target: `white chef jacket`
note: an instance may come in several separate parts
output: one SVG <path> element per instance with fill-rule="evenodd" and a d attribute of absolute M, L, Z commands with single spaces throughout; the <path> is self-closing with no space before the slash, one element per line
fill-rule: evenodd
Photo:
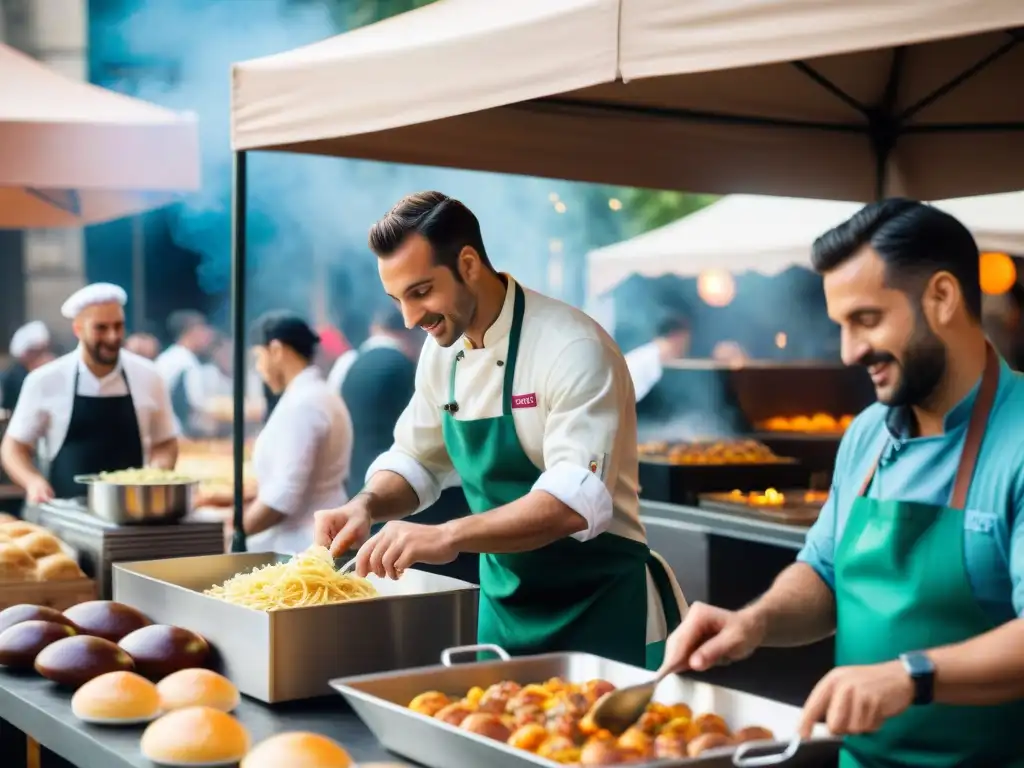
<path fill-rule="evenodd" d="M 338 507 L 348 500 L 343 486 L 349 472 L 352 444 L 352 424 L 348 411 L 339 394 L 330 389 L 319 370 L 311 366 L 295 377 L 286 389 L 256 441 L 253 454 L 253 468 L 258 487 L 258 497 L 261 502 L 286 516 L 282 522 L 249 538 L 249 550 L 254 551 L 272 551 L 290 555 L 308 548 L 314 542 L 314 514 L 317 510 Z"/>
<path fill-rule="evenodd" d="M 513 407 L 513 418 L 523 451 L 542 472 L 534 488 L 548 492 L 579 513 L 587 521 L 587 528 L 574 536 L 584 542 L 606 531 L 645 543 L 646 537 L 638 514 L 637 433 L 633 386 L 625 361 L 615 342 L 594 320 L 568 305 L 524 288 L 526 303 L 512 395 L 523 397 L 524 407 Z M 468 420 L 501 416 L 505 362 L 513 315 L 514 283 L 512 278 L 499 316 L 484 336 L 484 348 L 472 350 L 462 339 L 446 349 L 429 340 L 425 343 L 417 369 L 416 393 L 396 425 L 394 446 L 370 467 L 367 477 L 383 469 L 401 474 L 416 491 L 422 509 L 434 503 L 453 470 L 442 436 L 442 406 L 449 401 L 449 381 L 454 355 L 466 351 L 458 365 L 455 398 L 459 406 L 455 418 Z"/>
<path fill-rule="evenodd" d="M 634 389 L 627 365 L 617 345 L 596 321 L 571 306 L 524 288 L 525 306 L 512 394 L 523 399 L 524 407 L 513 406 L 513 418 L 522 450 L 542 472 L 532 489 L 550 493 L 582 516 L 588 526 L 573 537 L 584 542 L 606 531 L 646 544 L 646 532 L 639 518 L 637 432 Z M 454 355 L 466 351 L 457 367 L 455 419 L 477 419 L 501 416 L 503 408 L 502 396 L 515 293 L 515 280 L 508 276 L 507 297 L 496 321 L 485 333 L 483 348 L 474 349 L 463 339 L 446 349 L 428 339 L 417 366 L 416 392 L 396 425 L 394 446 L 373 463 L 367 473 L 367 481 L 376 471 L 389 470 L 401 475 L 415 489 L 422 510 L 435 502 L 454 471 L 442 437 L 442 406 L 449 402 L 449 383 Z M 648 570 L 648 643 L 666 639 L 667 630 L 662 603 Z M 673 588 L 681 613 L 685 614 L 686 602 L 673 574 Z"/>
<path fill-rule="evenodd" d="M 634 385 L 637 403 L 642 401 L 663 377 L 663 369 L 660 351 L 655 340 L 634 349 L 624 356 Z"/>
<path fill-rule="evenodd" d="M 6 433 L 19 442 L 34 446 L 43 441 L 42 455 L 52 461 L 63 444 L 69 426 L 75 392 L 74 385 L 76 369 L 78 373 L 77 394 L 92 397 L 115 397 L 125 395 L 130 389 L 141 435 L 145 462 L 149 461 L 150 448 L 178 435 L 168 392 L 153 362 L 122 349 L 115 370 L 102 378 L 97 378 L 85 364 L 81 347 L 40 367 L 28 374 Z"/>

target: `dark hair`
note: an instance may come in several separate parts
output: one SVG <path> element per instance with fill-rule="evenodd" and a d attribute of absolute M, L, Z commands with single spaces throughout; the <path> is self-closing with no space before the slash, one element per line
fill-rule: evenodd
<path fill-rule="evenodd" d="M 960 285 L 968 312 L 975 320 L 981 316 L 981 293 L 979 271 L 979 250 L 971 234 L 964 225 L 951 215 L 921 202 L 900 198 L 891 198 L 867 205 L 845 222 L 825 233 L 814 242 L 812 249 L 812 265 L 820 275 L 831 271 L 852 257 L 863 247 L 870 246 L 886 264 L 887 281 L 903 290 L 921 290 L 925 282 L 938 271 L 946 271 L 953 275 Z"/>
<path fill-rule="evenodd" d="M 370 249 L 381 259 L 392 255 L 411 234 L 419 234 L 429 242 L 433 251 L 434 263 L 449 268 L 459 280 L 458 257 L 464 247 L 472 247 L 478 254 L 485 267 L 492 269 L 483 242 L 478 218 L 462 203 L 437 191 L 427 191 L 405 196 L 392 208 L 390 212 L 371 227 L 368 239 Z"/>
<path fill-rule="evenodd" d="M 168 316 L 167 326 L 172 339 L 177 340 L 194 328 L 206 324 L 206 317 L 201 313 L 195 310 L 186 309 L 173 312 Z"/>
<path fill-rule="evenodd" d="M 267 346 L 274 341 L 278 341 L 293 350 L 307 362 L 314 358 L 320 338 L 305 320 L 290 312 L 278 310 L 265 313 L 255 323 L 250 337 L 254 345 Z"/>
<path fill-rule="evenodd" d="M 688 318 L 681 314 L 672 314 L 662 319 L 657 325 L 655 331 L 656 338 L 661 338 L 678 333 L 690 332 L 691 326 Z"/>

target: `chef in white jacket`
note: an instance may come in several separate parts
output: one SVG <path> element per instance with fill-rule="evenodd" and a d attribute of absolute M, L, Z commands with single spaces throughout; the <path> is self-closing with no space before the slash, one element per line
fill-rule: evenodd
<path fill-rule="evenodd" d="M 637 403 L 641 403 L 660 381 L 662 377 L 665 363 L 685 357 L 689 351 L 691 336 L 690 324 L 686 318 L 681 315 L 674 315 L 661 322 L 656 331 L 656 337 L 651 341 L 634 349 L 624 356 L 633 381 Z"/>
<path fill-rule="evenodd" d="M 123 349 L 125 291 L 117 285 L 96 282 L 76 292 L 62 305 L 62 315 L 71 321 L 80 345 L 73 351 L 29 373 L 0 448 L 4 469 L 26 492 L 29 503 L 36 504 L 54 498 L 73 498 L 83 495 L 86 488 L 73 479 L 78 475 L 150 466 L 172 469 L 177 461 L 177 436 L 169 395 L 154 364 Z M 49 466 L 47 477 L 37 469 L 32 459 L 40 446 Z"/>
<path fill-rule="evenodd" d="M 347 505 L 318 513 L 317 542 L 331 545 L 336 555 L 367 535 L 372 522 L 392 520 L 359 549 L 356 571 L 394 578 L 418 563 L 449 563 L 461 552 L 481 553 L 478 642 L 498 644 L 516 655 L 554 651 L 587 651 L 629 663 L 658 665 L 666 629 L 676 625 L 686 606 L 669 568 L 651 553 L 638 512 L 636 428 L 633 387 L 619 348 L 594 320 L 566 304 L 528 290 L 490 266 L 476 216 L 461 203 L 436 191 L 408 196 L 371 229 L 370 242 L 386 292 L 401 307 L 408 327 L 420 326 L 430 334 L 418 363 L 415 395 L 396 425 L 394 446 L 370 467 L 366 487 Z M 457 472 L 473 514 L 434 527 L 400 519 L 432 504 L 452 472 Z"/>
<path fill-rule="evenodd" d="M 314 536 L 314 511 L 342 504 L 347 500 L 344 483 L 348 475 L 352 445 L 352 427 L 349 413 L 339 394 L 330 388 L 313 362 L 320 339 L 304 320 L 288 312 L 271 312 L 258 319 L 251 337 L 257 371 L 272 392 L 281 397 L 256 441 L 253 454 L 253 468 L 259 495 L 244 511 L 244 527 L 249 551 L 272 551 L 289 555 L 309 548 Z"/>

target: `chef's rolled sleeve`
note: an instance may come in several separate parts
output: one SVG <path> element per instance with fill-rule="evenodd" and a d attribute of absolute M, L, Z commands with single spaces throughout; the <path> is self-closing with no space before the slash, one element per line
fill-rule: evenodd
<path fill-rule="evenodd" d="M 807 533 L 804 546 L 797 556 L 797 561 L 809 565 L 834 592 L 835 579 L 834 574 L 834 560 L 836 541 L 837 515 L 836 490 L 834 485 L 816 521 Z"/>
<path fill-rule="evenodd" d="M 40 386 L 33 372 L 26 377 L 16 405 L 8 424 L 5 434 L 23 445 L 35 446 L 37 442 L 45 436 L 49 425 L 49 418 L 47 409 L 45 408 Z"/>
<path fill-rule="evenodd" d="M 609 529 L 613 516 L 612 491 L 618 480 L 621 452 L 617 444 L 621 408 L 634 406 L 632 402 L 626 402 L 632 391 L 626 366 L 613 360 L 613 352 L 598 339 L 583 338 L 571 342 L 558 355 L 559 364 L 553 368 L 543 393 L 547 408 L 543 445 L 545 470 L 532 488 L 549 493 L 583 517 L 588 527 L 572 536 L 581 541 L 588 541 Z"/>
<path fill-rule="evenodd" d="M 415 492 L 419 504 L 416 513 L 436 503 L 454 471 L 444 440 L 441 416 L 442 402 L 429 386 L 425 371 L 430 362 L 424 353 L 417 367 L 415 392 L 396 423 L 393 447 L 373 461 L 366 474 L 367 483 L 377 471 L 390 471 L 402 476 Z"/>
<path fill-rule="evenodd" d="M 285 515 L 289 515 L 304 511 L 303 503 L 307 491 L 312 470 L 316 463 L 316 455 L 330 428 L 330 421 L 326 413 L 313 408 L 290 408 L 287 414 L 288 418 L 279 422 L 285 427 L 273 430 L 272 439 L 273 462 L 268 470 L 262 467 L 258 479 L 258 498 L 261 503 Z"/>

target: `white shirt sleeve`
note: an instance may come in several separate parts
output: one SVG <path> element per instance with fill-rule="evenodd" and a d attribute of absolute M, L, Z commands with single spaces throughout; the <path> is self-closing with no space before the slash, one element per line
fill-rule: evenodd
<path fill-rule="evenodd" d="M 641 402 L 660 380 L 663 374 L 663 369 L 658 348 L 654 341 L 634 349 L 624 356 L 633 381 L 637 402 Z"/>
<path fill-rule="evenodd" d="M 49 427 L 49 414 L 43 406 L 43 399 L 39 384 L 31 372 L 25 380 L 14 410 L 7 427 L 6 434 L 20 443 L 35 447 L 38 441 L 44 437 Z"/>
<path fill-rule="evenodd" d="M 532 488 L 550 493 L 586 519 L 587 528 L 573 536 L 579 540 L 586 541 L 609 529 L 613 517 L 612 491 L 617 480 L 620 457 L 616 444 L 622 407 L 633 407 L 633 403 L 623 404 L 622 399 L 629 390 L 622 366 L 614 365 L 611 352 L 598 339 L 577 339 L 558 354 L 558 363 L 552 367 L 543 395 L 548 412 L 544 430 L 543 450 L 545 471 Z"/>
<path fill-rule="evenodd" d="M 282 514 L 289 515 L 304 511 L 303 503 L 319 450 L 330 427 L 330 420 L 327 414 L 313 404 L 300 402 L 297 407 L 289 407 L 273 414 L 266 428 L 269 433 L 262 438 L 270 440 L 272 460 L 262 465 L 257 479 L 259 501 Z"/>
<path fill-rule="evenodd" d="M 150 428 L 150 443 L 155 446 L 178 436 L 179 432 L 176 419 L 175 419 L 169 393 L 163 379 L 155 375 L 152 380 L 153 396 L 158 407 L 153 413 Z"/>
<path fill-rule="evenodd" d="M 378 471 L 391 471 L 402 476 L 414 490 L 419 502 L 418 512 L 437 502 L 443 489 L 451 485 L 454 470 L 443 439 L 441 401 L 436 398 L 427 379 L 430 363 L 425 352 L 421 357 L 417 367 L 415 391 L 411 400 L 399 418 L 394 431 L 394 443 L 391 449 L 377 458 L 367 471 L 366 482 Z"/>
<path fill-rule="evenodd" d="M 207 400 L 206 374 L 202 365 L 192 365 L 185 369 L 181 374 L 184 378 L 184 382 L 186 398 L 191 407 L 200 411 L 204 410 Z"/>

